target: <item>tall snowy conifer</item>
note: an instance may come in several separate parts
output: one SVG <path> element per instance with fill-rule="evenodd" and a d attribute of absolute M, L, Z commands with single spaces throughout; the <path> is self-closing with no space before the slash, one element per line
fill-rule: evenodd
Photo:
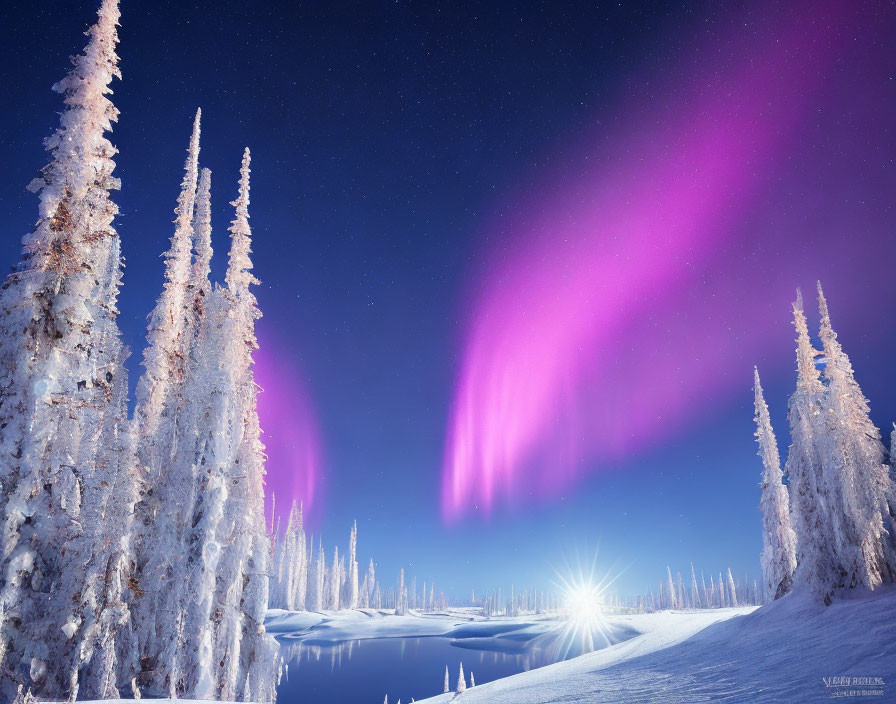
<path fill-rule="evenodd" d="M 778 448 L 759 378 L 758 369 L 754 368 L 754 395 L 756 436 L 764 469 L 761 486 L 760 508 L 763 515 L 763 546 L 760 558 L 766 600 L 778 599 L 791 590 L 796 564 L 796 537 L 791 521 L 788 493 L 783 481 Z"/>
<path fill-rule="evenodd" d="M 358 608 L 359 596 L 358 570 L 357 555 L 357 523 L 354 521 L 350 535 L 349 558 L 348 568 L 349 572 L 349 591 L 348 608 L 353 609 Z"/>
<path fill-rule="evenodd" d="M 188 358 L 185 362 L 182 399 L 176 411 L 174 450 L 169 474 L 172 485 L 185 489 L 180 496 L 165 496 L 165 506 L 179 505 L 182 515 L 175 535 L 166 537 L 179 545 L 178 557 L 172 558 L 177 576 L 168 594 L 176 635 L 156 659 L 156 674 L 167 678 L 164 689 L 176 696 L 207 697 L 214 691 L 211 668 L 213 598 L 220 547 L 217 541 L 216 529 L 223 515 L 226 492 L 220 465 L 215 459 L 222 453 L 216 445 L 219 441 L 220 421 L 227 417 L 222 405 L 222 390 L 213 384 L 216 355 L 207 353 L 215 341 L 206 339 L 215 334 L 206 315 L 210 295 L 211 225 L 211 171 L 203 169 L 199 178 L 192 226 L 194 255 L 187 290 L 190 314 L 184 327 Z"/>
<path fill-rule="evenodd" d="M 736 588 L 734 579 L 730 568 L 728 568 L 727 576 L 728 580 L 728 601 L 730 606 L 734 607 L 738 607 L 738 602 L 736 594 Z"/>
<path fill-rule="evenodd" d="M 175 210 L 175 231 L 169 248 L 165 255 L 165 280 L 162 293 L 150 316 L 143 362 L 145 370 L 138 384 L 135 419 L 142 440 L 139 455 L 153 479 L 153 475 L 171 454 L 170 441 L 190 346 L 189 332 L 193 326 L 192 301 L 189 295 L 189 286 L 193 277 L 192 259 L 194 211 L 197 187 L 201 110 L 197 110 L 193 126 L 181 189 Z"/>
<path fill-rule="evenodd" d="M 896 454 L 893 453 L 896 449 L 896 423 L 894 423 L 890 434 L 889 457 L 889 483 L 888 488 L 889 520 L 885 520 L 885 527 L 889 533 L 891 548 L 896 551 Z"/>
<path fill-rule="evenodd" d="M 313 589 L 312 610 L 322 610 L 326 608 L 325 593 L 326 566 L 325 561 L 325 554 L 322 545 L 322 541 L 319 541 L 318 554 L 316 563 L 315 578 Z"/>
<path fill-rule="evenodd" d="M 821 419 L 825 389 L 815 364 L 815 359 L 820 353 L 814 349 L 810 340 L 801 294 L 797 290 L 797 299 L 793 305 L 794 323 L 797 334 L 797 386 L 787 405 L 792 440 L 784 472 L 789 481 L 793 527 L 797 538 L 797 568 L 793 583 L 804 585 L 827 602 L 836 587 L 841 586 L 842 576 L 848 572 L 839 548 L 844 530 L 839 482 L 829 482 L 824 474 L 819 435 L 824 432 Z"/>
<path fill-rule="evenodd" d="M 890 479 L 879 431 L 870 419 L 868 402 L 855 379 L 850 360 L 842 348 L 832 327 L 828 307 L 819 281 L 818 298 L 821 321 L 819 334 L 826 360 L 824 376 L 827 385 L 823 417 L 827 431 L 820 438 L 823 448 L 824 472 L 828 483 L 839 484 L 840 509 L 845 515 L 846 531 L 839 539 L 854 543 L 843 558 L 848 573 L 842 578 L 843 586 L 851 587 L 861 585 L 872 589 L 883 583 L 892 582 L 896 576 L 896 559 L 883 523 L 889 516 Z"/>
<path fill-rule="evenodd" d="M 675 588 L 670 567 L 667 565 L 667 583 L 669 597 L 668 608 L 673 609 L 678 608 L 678 601 L 677 603 Z"/>
<path fill-rule="evenodd" d="M 686 596 L 683 583 L 682 577 L 680 572 L 677 572 L 677 588 L 676 586 L 677 604 L 678 608 L 682 609 L 687 608 L 686 600 Z"/>
<path fill-rule="evenodd" d="M 367 585 L 368 593 L 368 603 L 373 607 L 373 594 L 376 587 L 375 565 L 372 557 L 369 562 L 368 568 L 365 580 Z"/>
<path fill-rule="evenodd" d="M 293 586 L 293 593 L 294 609 L 299 610 L 305 610 L 308 578 L 307 544 L 303 522 L 303 508 L 300 503 L 295 526 L 295 541 L 296 547 L 295 566 L 295 574 Z"/>
<path fill-rule="evenodd" d="M 224 344 L 221 335 L 228 308 L 221 292 L 213 293 L 209 281 L 209 263 L 212 255 L 211 236 L 210 171 L 203 168 L 199 182 L 193 225 L 194 239 L 194 256 L 188 287 L 188 297 L 191 303 L 190 346 L 183 396 L 191 401 L 178 411 L 175 471 L 182 482 L 192 482 L 188 524 L 182 526 L 181 548 L 186 556 L 182 582 L 172 588 L 177 591 L 174 602 L 178 615 L 178 638 L 171 656 L 169 677 L 175 696 L 205 699 L 215 697 L 221 685 L 215 667 L 216 615 L 224 613 L 217 601 L 218 575 L 222 562 L 229 495 L 227 476 L 235 450 L 232 429 L 240 412 L 235 402 L 228 370 L 221 368 Z"/>
<path fill-rule="evenodd" d="M 700 599 L 697 581 L 693 563 L 691 563 L 691 607 L 695 609 L 700 608 Z"/>
<path fill-rule="evenodd" d="M 338 610 L 340 607 L 340 587 L 341 585 L 338 546 L 335 545 L 332 565 L 328 575 L 329 579 L 328 585 L 327 602 L 327 608 L 331 610 Z"/>
<path fill-rule="evenodd" d="M 269 572 L 269 548 L 264 515 L 264 448 L 261 442 L 257 408 L 258 388 L 254 380 L 252 355 L 257 346 L 254 321 L 261 316 L 250 286 L 259 283 L 251 272 L 251 230 L 249 224 L 249 190 L 250 154 L 248 148 L 244 152 L 240 172 L 238 198 L 232 203 L 236 214 L 229 229 L 231 240 L 225 288 L 216 292 L 220 297 L 223 315 L 220 319 L 220 331 L 213 337 L 223 343 L 217 367 L 227 390 L 229 427 L 226 433 L 228 457 L 218 459 L 223 462 L 227 499 L 217 533 L 222 550 L 218 564 L 215 596 L 217 619 L 214 653 L 226 653 L 216 665 L 216 698 L 249 701 L 272 701 L 275 695 L 276 671 L 279 666 L 276 641 L 265 633 L 263 622 L 268 600 Z"/>
<path fill-rule="evenodd" d="M 118 326 L 116 302 L 121 279 L 120 243 L 112 223 L 118 211 L 109 194 L 120 186 L 113 174 L 115 149 L 105 136 L 119 115 L 107 96 L 113 79 L 119 76 L 117 51 L 118 0 L 103 0 L 83 54 L 74 57 L 71 72 L 53 88 L 65 97 L 59 127 L 45 143 L 52 159 L 30 186 L 40 197 L 39 218 L 34 230 L 23 238 L 23 259 L 0 288 L 0 452 L 8 459 L 0 469 L 0 699 L 12 701 L 20 684 L 40 698 L 117 695 L 118 654 L 128 650 L 127 572 L 130 560 L 131 511 L 137 487 L 126 414 L 127 380 Z"/>
<path fill-rule="evenodd" d="M 137 530 L 135 538 L 138 592 L 136 607 L 140 662 L 139 684 L 150 694 L 176 696 L 178 692 L 177 653 L 183 642 L 183 587 L 188 578 L 184 540 L 196 493 L 196 478 L 191 466 L 178 452 L 184 442 L 182 412 L 186 405 L 185 387 L 196 326 L 193 302 L 189 290 L 192 274 L 193 225 L 197 186 L 201 112 L 197 110 L 188 149 L 184 175 L 175 210 L 175 230 L 165 257 L 165 280 L 162 292 L 150 316 L 143 359 L 144 373 L 138 383 L 134 423 L 138 439 L 137 455 L 146 477 L 146 488 L 136 509 Z"/>

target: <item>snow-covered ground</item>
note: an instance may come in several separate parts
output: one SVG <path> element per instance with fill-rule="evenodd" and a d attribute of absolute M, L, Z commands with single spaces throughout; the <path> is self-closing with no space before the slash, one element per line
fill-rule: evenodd
<path fill-rule="evenodd" d="M 800 594 L 791 594 L 765 607 L 613 616 L 608 618 L 618 629 L 638 631 L 638 635 L 596 652 L 470 688 L 460 696 L 452 693 L 423 700 L 428 704 L 539 704 L 660 702 L 674 704 L 711 701 L 720 702 L 770 704 L 783 701 L 798 704 L 834 699 L 875 702 L 896 701 L 896 587 L 869 594 L 854 594 L 825 607 Z M 310 643 L 385 637 L 426 636 L 499 638 L 508 632 L 530 631 L 540 634 L 557 625 L 550 617 L 482 620 L 462 611 L 397 617 L 386 612 L 367 610 L 311 613 L 270 612 L 268 624 L 273 633 Z M 872 678 L 872 684 L 853 684 L 848 678 Z M 825 678 L 847 678 L 846 687 L 843 680 L 825 683 Z"/>
<path fill-rule="evenodd" d="M 639 631 L 640 635 L 600 651 L 471 688 L 461 695 L 447 694 L 425 700 L 428 704 L 442 704 L 457 699 L 456 704 L 512 704 L 660 702 L 678 704 L 706 701 L 769 703 L 786 701 L 791 704 L 837 698 L 852 701 L 896 701 L 896 587 L 870 594 L 853 595 L 826 607 L 800 594 L 791 594 L 765 607 L 651 614 L 611 617 Z M 881 678 L 883 685 L 826 686 L 824 678 Z M 850 690 L 866 692 L 850 698 Z"/>

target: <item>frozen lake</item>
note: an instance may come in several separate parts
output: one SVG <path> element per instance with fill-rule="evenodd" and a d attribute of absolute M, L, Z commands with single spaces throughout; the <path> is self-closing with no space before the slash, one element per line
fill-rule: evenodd
<path fill-rule="evenodd" d="M 398 617 L 375 614 L 331 612 L 315 623 L 313 615 L 281 616 L 269 626 L 281 642 L 281 650 L 288 665 L 278 692 L 278 704 L 380 704 L 387 693 L 391 704 L 401 701 L 405 704 L 442 693 L 446 665 L 453 692 L 462 662 L 468 687 L 471 671 L 478 685 L 580 654 L 582 650 L 571 643 L 561 621 L 549 618 L 472 620 L 447 617 Z M 595 638 L 595 649 L 632 637 L 636 631 L 614 626 Z M 291 617 L 298 631 L 289 627 Z"/>
<path fill-rule="evenodd" d="M 468 650 L 453 646 L 448 638 L 433 636 L 409 638 L 375 638 L 330 645 L 285 644 L 281 647 L 290 664 L 278 691 L 278 703 L 283 704 L 349 703 L 360 702 L 381 703 L 386 693 L 393 704 L 399 700 L 406 704 L 413 698 L 420 699 L 442 693 L 445 666 L 449 668 L 452 690 L 456 684 L 459 665 L 462 661 L 469 686 L 470 670 L 479 684 L 538 666 L 529 655 Z"/>

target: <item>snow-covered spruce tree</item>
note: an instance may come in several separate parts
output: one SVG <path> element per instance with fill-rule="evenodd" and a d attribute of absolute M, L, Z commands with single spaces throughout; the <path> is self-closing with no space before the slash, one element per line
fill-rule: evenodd
<path fill-rule="evenodd" d="M 285 534 L 277 537 L 277 549 L 275 555 L 274 572 L 271 583 L 271 605 L 289 610 L 304 610 L 307 579 L 306 548 L 306 540 L 303 527 L 302 508 L 293 500 Z"/>
<path fill-rule="evenodd" d="M 738 607 L 738 602 L 736 594 L 736 587 L 734 579 L 730 568 L 728 568 L 727 576 L 728 582 L 728 597 L 729 605 L 733 607 Z"/>
<path fill-rule="evenodd" d="M 693 563 L 691 563 L 691 607 L 695 609 L 700 608 L 700 598 L 696 575 Z"/>
<path fill-rule="evenodd" d="M 686 599 L 686 594 L 684 588 L 682 577 L 680 572 L 677 572 L 677 585 L 676 589 L 677 601 L 678 608 L 681 609 L 687 608 Z"/>
<path fill-rule="evenodd" d="M 199 182 L 193 227 L 194 235 L 194 255 L 188 291 L 193 316 L 187 327 L 191 329 L 189 355 L 185 376 L 183 397 L 191 401 L 177 411 L 177 449 L 172 470 L 182 483 L 192 479 L 192 495 L 186 524 L 181 526 L 179 539 L 185 560 L 181 569 L 183 580 L 171 587 L 174 594 L 171 600 L 177 610 L 177 636 L 163 652 L 161 666 L 168 671 L 168 690 L 178 697 L 214 698 L 219 688 L 218 675 L 215 669 L 215 643 L 219 611 L 217 602 L 218 574 L 224 552 L 223 535 L 227 528 L 227 512 L 230 495 L 227 478 L 237 449 L 233 429 L 240 424 L 242 409 L 235 399 L 231 370 L 222 367 L 227 343 L 221 337 L 229 311 L 228 301 L 221 292 L 212 292 L 209 280 L 209 262 L 211 257 L 210 172 L 204 168 Z"/>
<path fill-rule="evenodd" d="M 843 510 L 842 477 L 829 475 L 830 462 L 825 461 L 824 454 L 827 450 L 820 437 L 827 431 L 823 416 L 826 392 L 814 360 L 820 353 L 811 345 L 801 294 L 797 290 L 797 299 L 793 306 L 795 327 L 797 334 L 797 386 L 789 401 L 788 415 L 792 439 L 784 472 L 789 481 L 792 521 L 797 540 L 797 568 L 794 579 L 795 586 L 804 586 L 828 604 L 835 589 L 846 586 L 846 578 L 858 562 L 850 521 Z"/>
<path fill-rule="evenodd" d="M 764 599 L 770 601 L 779 598 L 791 590 L 796 564 L 796 537 L 791 521 L 788 492 L 783 480 L 777 443 L 771 423 L 768 408 L 763 395 L 758 370 L 754 366 L 754 393 L 756 436 L 764 469 L 761 486 L 760 508 L 763 515 L 763 546 L 760 557 L 763 579 Z"/>
<path fill-rule="evenodd" d="M 462 662 L 461 661 L 459 668 L 459 672 L 457 684 L 456 689 L 456 694 L 460 694 L 466 691 L 466 685 Z"/>
<path fill-rule="evenodd" d="M 359 599 L 358 608 L 363 609 L 370 608 L 367 586 L 367 576 L 365 573 L 364 579 L 360 585 L 359 594 Z"/>
<path fill-rule="evenodd" d="M 40 698 L 63 698 L 81 695 L 112 697 L 117 693 L 117 655 L 128 649 L 127 571 L 130 563 L 130 518 L 137 482 L 126 416 L 127 379 L 117 322 L 116 302 L 121 279 L 120 243 L 112 223 L 118 211 L 109 194 L 120 186 L 113 174 L 115 149 L 105 136 L 119 114 L 108 98 L 113 78 L 119 77 L 117 50 L 118 0 L 103 0 L 83 54 L 74 57 L 71 72 L 53 88 L 65 97 L 59 127 L 45 143 L 52 158 L 29 187 L 40 195 L 39 217 L 34 230 L 23 238 L 23 259 L 0 288 L 0 451 L 7 459 L 0 468 L 0 699 L 12 701 L 20 684 Z"/>
<path fill-rule="evenodd" d="M 340 588 L 341 586 L 339 560 L 338 546 L 334 546 L 333 562 L 328 574 L 327 608 L 331 610 L 338 610 L 340 607 Z"/>
<path fill-rule="evenodd" d="M 854 541 L 843 586 L 851 587 L 861 585 L 872 589 L 883 583 L 893 582 L 896 577 L 896 558 L 883 523 L 889 516 L 890 479 L 879 431 L 871 421 L 868 403 L 855 379 L 850 360 L 842 348 L 832 327 L 828 307 L 819 281 L 818 299 L 821 321 L 819 334 L 826 360 L 824 376 L 828 392 L 824 395 L 823 415 L 826 431 L 820 438 L 823 448 L 824 469 L 828 481 L 839 483 L 843 511 L 849 524 L 846 540 Z"/>
<path fill-rule="evenodd" d="M 307 544 L 303 522 L 303 506 L 299 504 L 295 527 L 295 569 L 292 590 L 294 609 L 302 611 L 306 609 L 306 598 L 308 578 Z"/>
<path fill-rule="evenodd" d="M 285 600 L 282 590 L 283 586 L 285 562 L 284 554 L 285 542 L 280 530 L 280 519 L 272 516 L 271 551 L 271 562 L 272 566 L 271 579 L 269 590 L 269 607 L 274 608 L 284 608 Z"/>
<path fill-rule="evenodd" d="M 396 601 L 395 614 L 398 615 L 407 615 L 407 603 L 405 581 L 404 569 L 401 567 Z"/>
<path fill-rule="evenodd" d="M 323 610 L 326 606 L 326 595 L 325 591 L 326 577 L 326 571 L 325 554 L 322 545 L 322 541 L 319 541 L 318 552 L 318 557 L 316 562 L 315 581 L 313 587 L 313 591 L 312 610 Z"/>
<path fill-rule="evenodd" d="M 257 347 L 254 322 L 261 315 L 250 287 L 258 282 L 251 272 L 251 230 L 249 224 L 249 190 L 250 154 L 247 148 L 242 157 L 238 197 L 233 203 L 235 216 L 229 229 L 231 241 L 225 287 L 214 292 L 223 299 L 224 313 L 216 339 L 223 341 L 217 368 L 227 387 L 228 417 L 231 423 L 227 433 L 230 454 L 224 465 L 224 481 L 227 493 L 223 516 L 217 530 L 217 544 L 222 546 L 217 566 L 214 621 L 216 625 L 214 638 L 216 698 L 266 702 L 274 699 L 279 664 L 277 642 L 265 632 L 263 622 L 268 600 L 269 570 L 269 546 L 264 517 L 264 448 L 261 442 L 257 408 L 258 388 L 254 379 L 252 353 Z"/>
<path fill-rule="evenodd" d="M 358 566 L 357 559 L 357 523 L 354 521 L 350 535 L 350 540 L 348 564 L 349 575 L 348 576 L 348 608 L 353 609 L 358 608 L 359 600 Z"/>
<path fill-rule="evenodd" d="M 674 583 L 670 567 L 667 564 L 667 574 L 668 604 L 667 608 L 672 609 L 678 608 Z"/>
<path fill-rule="evenodd" d="M 142 663 L 155 663 L 153 674 L 140 673 L 149 691 L 163 691 L 175 696 L 208 696 L 213 690 L 211 679 L 211 620 L 217 561 L 220 552 L 216 535 L 217 522 L 221 519 L 226 493 L 220 468 L 216 462 L 216 433 L 222 429 L 221 389 L 207 383 L 213 378 L 209 365 L 216 357 L 207 354 L 208 336 L 215 334 L 206 315 L 211 288 L 209 277 L 211 255 L 211 171 L 203 169 L 199 179 L 192 222 L 193 260 L 186 288 L 187 317 L 184 322 L 183 338 L 187 356 L 174 413 L 174 438 L 170 440 L 172 451 L 168 473 L 171 484 L 185 490 L 174 498 L 169 492 L 170 486 L 154 487 L 160 498 L 165 519 L 158 524 L 175 533 L 155 533 L 156 540 L 178 546 L 175 555 L 168 555 L 173 580 L 167 587 L 168 593 L 155 601 L 169 614 L 156 622 L 156 628 L 174 629 L 174 635 L 159 647 L 144 651 Z M 191 147 L 198 147 L 198 115 Z M 169 512 L 172 505 L 178 505 L 181 517 L 172 517 Z M 151 559 L 142 564 L 144 571 L 155 564 Z M 150 509 L 150 501 L 145 501 L 142 509 Z M 145 546 L 151 544 L 147 531 Z"/>
<path fill-rule="evenodd" d="M 139 650 L 138 683 L 146 693 L 156 696 L 176 696 L 176 655 L 183 638 L 183 586 L 188 579 L 184 539 L 196 494 L 197 481 L 191 464 L 179 449 L 186 440 L 183 420 L 178 417 L 186 406 L 185 385 L 196 326 L 196 318 L 189 286 L 191 282 L 194 210 L 198 178 L 198 161 L 201 112 L 197 111 L 187 152 L 185 172 L 175 210 L 175 230 L 165 257 L 165 280 L 162 292 L 149 318 L 147 342 L 143 357 L 144 373 L 138 382 L 134 424 L 138 440 L 137 455 L 146 477 L 146 487 L 136 508 L 136 533 L 135 538 L 138 596 L 135 605 Z"/>
<path fill-rule="evenodd" d="M 893 453 L 896 451 L 896 423 L 894 423 L 890 434 L 889 457 L 889 474 L 888 493 L 887 497 L 888 503 L 888 517 L 885 517 L 884 524 L 889 536 L 890 545 L 892 550 L 896 551 L 896 454 Z"/>
<path fill-rule="evenodd" d="M 450 693 L 450 686 L 449 677 L 448 666 L 446 665 L 444 677 L 444 682 L 443 693 Z"/>
<path fill-rule="evenodd" d="M 367 573 L 365 579 L 367 585 L 368 595 L 367 599 L 370 606 L 374 606 L 374 602 L 373 595 L 377 585 L 376 586 L 375 566 L 372 557 L 369 562 Z"/>

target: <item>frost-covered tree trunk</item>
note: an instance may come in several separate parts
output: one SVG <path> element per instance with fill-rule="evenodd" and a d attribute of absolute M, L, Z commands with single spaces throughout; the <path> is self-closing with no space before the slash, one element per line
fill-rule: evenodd
<path fill-rule="evenodd" d="M 796 535 L 792 526 L 787 487 L 784 485 L 778 448 L 759 378 L 758 369 L 754 368 L 754 395 L 756 436 L 764 469 L 761 486 L 760 508 L 763 515 L 763 546 L 760 558 L 765 599 L 769 601 L 779 598 L 791 590 L 796 566 Z"/>
<path fill-rule="evenodd" d="M 138 481 L 132 460 L 126 414 L 127 381 L 117 321 L 116 303 L 121 277 L 120 244 L 112 223 L 118 211 L 109 194 L 120 186 L 113 174 L 115 149 L 105 136 L 119 114 L 107 97 L 112 79 L 119 76 L 117 51 L 118 0 L 103 0 L 83 54 L 73 58 L 73 69 L 53 89 L 65 96 L 59 129 L 45 142 L 52 159 L 29 187 L 40 195 L 39 218 L 34 230 L 23 238 L 23 259 L 0 288 L 0 450 L 7 459 L 0 467 L 0 699 L 12 701 L 20 684 L 42 698 L 66 698 L 81 693 L 107 697 L 117 694 L 119 655 L 128 651 L 127 573 L 130 561 L 131 508 Z"/>

